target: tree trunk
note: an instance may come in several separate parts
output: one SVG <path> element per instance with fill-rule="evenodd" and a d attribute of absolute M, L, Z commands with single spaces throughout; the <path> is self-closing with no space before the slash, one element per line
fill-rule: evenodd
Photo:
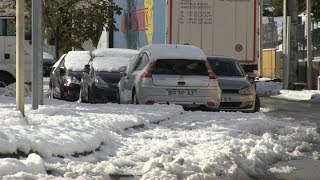
<path fill-rule="evenodd" d="M 55 40 L 55 56 L 57 60 L 60 58 L 59 53 L 60 48 L 60 44 L 59 40 L 60 42 L 59 36 L 60 38 L 60 31 L 58 26 L 55 31 L 55 38 L 54 36 Z"/>
<path fill-rule="evenodd" d="M 298 11 L 297 0 L 289 0 L 288 2 L 287 0 L 288 14 L 290 17 L 291 15 L 291 23 L 290 40 L 291 38 L 290 47 L 291 45 L 290 54 L 290 63 L 289 82 L 289 89 L 292 89 L 293 87 L 292 83 L 297 82 L 297 76 L 298 56 L 298 43 L 297 39 L 298 27 Z"/>

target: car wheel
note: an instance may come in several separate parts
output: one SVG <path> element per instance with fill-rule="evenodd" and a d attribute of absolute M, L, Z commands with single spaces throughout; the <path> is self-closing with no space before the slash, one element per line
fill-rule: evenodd
<path fill-rule="evenodd" d="M 65 98 L 64 93 L 65 93 L 62 86 L 61 88 L 60 86 L 60 100 L 64 100 Z"/>
<path fill-rule="evenodd" d="M 257 112 L 260 111 L 261 104 L 260 99 L 256 94 L 256 96 L 255 103 L 253 112 Z"/>
<path fill-rule="evenodd" d="M 120 104 L 121 104 L 120 99 L 120 93 L 118 88 L 117 93 L 117 103 Z"/>
<path fill-rule="evenodd" d="M 88 101 L 89 103 L 93 103 L 92 92 L 91 94 L 91 89 L 92 88 L 88 87 Z"/>
<path fill-rule="evenodd" d="M 136 92 L 134 90 L 132 98 L 132 104 L 139 104 L 139 102 L 137 98 Z"/>
<path fill-rule="evenodd" d="M 3 73 L 1 73 L 0 76 L 0 87 L 5 87 L 9 85 L 10 84 L 14 83 L 15 81 L 14 79 L 7 74 Z"/>
<path fill-rule="evenodd" d="M 80 90 L 79 95 L 79 100 L 77 100 L 81 103 L 84 103 L 85 102 L 83 98 L 83 95 L 82 90 Z"/>

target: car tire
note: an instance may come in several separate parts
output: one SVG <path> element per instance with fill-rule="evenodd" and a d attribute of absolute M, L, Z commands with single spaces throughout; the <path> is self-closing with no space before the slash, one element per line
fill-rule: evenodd
<path fill-rule="evenodd" d="M 93 100 L 91 91 L 91 87 L 88 87 L 88 103 L 93 103 Z"/>
<path fill-rule="evenodd" d="M 60 86 L 60 100 L 64 100 L 65 98 L 64 93 L 65 93 L 62 86 L 61 88 Z"/>
<path fill-rule="evenodd" d="M 136 92 L 134 90 L 132 97 L 132 104 L 139 104 L 139 102 L 137 98 Z"/>
<path fill-rule="evenodd" d="M 15 81 L 16 80 L 12 77 L 9 76 L 11 75 L 4 73 L 0 73 L 0 87 L 5 87 L 9 85 L 10 84 L 14 83 Z"/>
<path fill-rule="evenodd" d="M 85 102 L 83 96 L 82 90 L 80 90 L 79 95 L 79 101 L 80 103 L 84 103 Z"/>
<path fill-rule="evenodd" d="M 261 105 L 260 98 L 256 95 L 255 103 L 254 107 L 253 112 L 259 112 L 260 110 Z"/>

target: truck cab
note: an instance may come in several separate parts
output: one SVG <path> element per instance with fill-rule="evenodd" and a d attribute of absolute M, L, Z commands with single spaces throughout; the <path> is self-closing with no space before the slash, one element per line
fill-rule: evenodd
<path fill-rule="evenodd" d="M 16 22 L 15 17 L 9 16 L 0 17 L 0 87 L 4 87 L 10 84 L 15 82 L 16 68 Z M 31 53 L 32 48 L 31 41 L 31 27 L 27 25 L 25 32 L 25 83 L 31 83 L 31 72 L 32 68 Z"/>

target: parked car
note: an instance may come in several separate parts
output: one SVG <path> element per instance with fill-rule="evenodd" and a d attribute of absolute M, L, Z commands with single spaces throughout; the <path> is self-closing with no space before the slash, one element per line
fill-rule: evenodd
<path fill-rule="evenodd" d="M 257 112 L 260 108 L 260 102 L 259 98 L 256 94 L 255 84 L 254 77 L 251 77 L 245 73 L 240 64 L 234 58 L 219 56 L 213 56 L 207 58 L 208 61 L 213 70 L 218 77 L 219 83 L 222 90 L 222 96 L 220 106 L 220 110 L 225 110 L 249 112 Z"/>
<path fill-rule="evenodd" d="M 200 48 L 188 45 L 155 44 L 146 46 L 140 49 L 138 54 L 131 63 L 123 77 L 119 82 L 120 102 L 122 103 L 145 104 L 152 104 L 156 103 L 163 104 L 177 104 L 181 105 L 186 109 L 218 109 L 221 97 L 221 90 L 219 86 L 217 78 L 208 64 L 206 60 L 206 56 Z"/>
<path fill-rule="evenodd" d="M 91 58 L 91 53 L 88 51 L 71 51 L 64 55 L 56 62 L 52 71 L 50 75 L 49 86 L 50 97 L 60 99 L 71 101 L 75 101 L 79 99 L 80 83 L 82 76 L 83 71 L 83 67 L 88 64 Z"/>
<path fill-rule="evenodd" d="M 43 77 L 49 77 L 52 70 L 54 63 L 55 65 L 55 60 L 53 56 L 49 53 L 45 52 L 43 52 Z"/>
<path fill-rule="evenodd" d="M 131 58 L 139 52 L 136 50 L 124 49 L 110 48 L 108 49 L 98 49 L 92 52 L 93 58 L 90 62 L 88 68 L 89 68 L 87 76 L 85 75 L 81 82 L 80 100 L 81 102 L 100 103 L 108 103 L 106 102 L 119 103 L 119 96 L 118 89 L 117 85 L 126 70 Z"/>

